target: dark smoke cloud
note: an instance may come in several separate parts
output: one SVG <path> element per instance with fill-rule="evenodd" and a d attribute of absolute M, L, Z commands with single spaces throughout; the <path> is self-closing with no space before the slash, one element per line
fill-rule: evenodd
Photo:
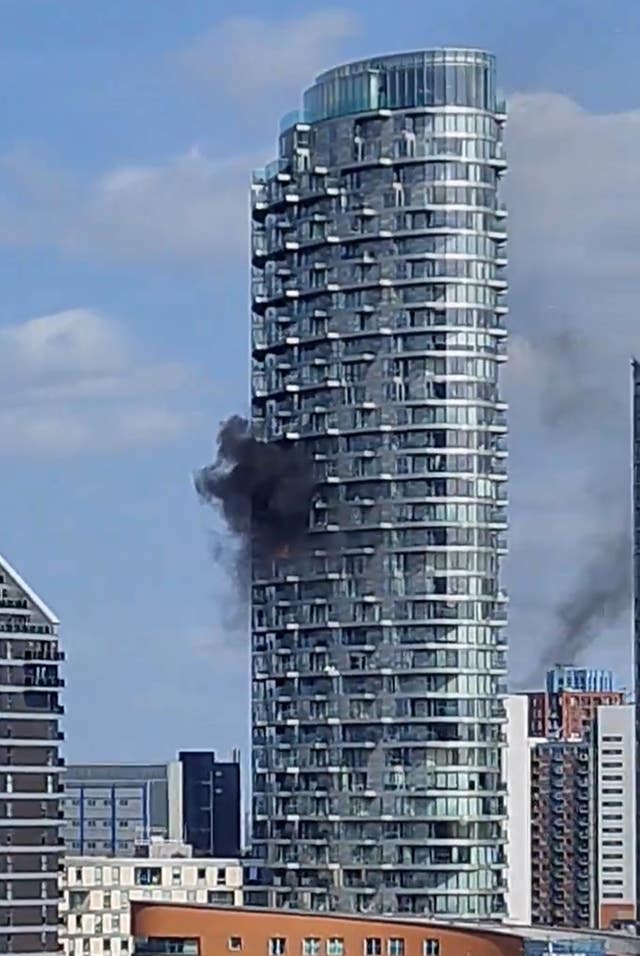
<path fill-rule="evenodd" d="M 583 334 L 561 325 L 546 332 L 539 330 L 536 342 L 532 345 L 539 377 L 538 419 L 549 436 L 569 447 L 578 442 L 582 449 L 584 483 L 582 491 L 587 494 L 588 522 L 596 533 L 578 543 L 577 573 L 573 585 L 552 610 L 548 626 L 550 639 L 523 684 L 530 687 L 553 665 L 579 663 L 583 655 L 601 636 L 606 629 L 618 623 L 628 610 L 631 602 L 631 551 L 627 488 L 628 472 L 619 456 L 620 443 L 629 416 L 617 388 L 619 380 L 602 373 L 602 349 Z M 621 365 L 620 376 L 627 374 L 627 367 Z M 584 462 L 584 450 L 589 458 Z"/>
<path fill-rule="evenodd" d="M 199 471 L 195 477 L 195 487 L 202 500 L 220 506 L 228 528 L 252 554 L 267 557 L 287 556 L 293 553 L 306 535 L 315 488 L 311 466 L 299 447 L 290 443 L 283 445 L 261 441 L 252 437 L 248 420 L 234 415 L 221 425 L 217 440 L 218 450 L 215 462 Z"/>
<path fill-rule="evenodd" d="M 540 674 L 556 664 L 575 664 L 607 626 L 614 625 L 628 609 L 631 601 L 631 540 L 627 528 L 612 530 L 607 537 L 594 542 L 573 588 L 559 603 L 555 610 L 555 619 L 552 623 L 554 636 L 525 682 L 525 686 L 532 686 Z"/>

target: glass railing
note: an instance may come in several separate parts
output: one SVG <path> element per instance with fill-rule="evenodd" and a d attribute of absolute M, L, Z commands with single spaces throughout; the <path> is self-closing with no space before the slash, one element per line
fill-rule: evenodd
<path fill-rule="evenodd" d="M 267 180 L 271 179 L 279 173 L 285 171 L 289 165 L 289 161 L 283 158 L 279 158 L 267 164 L 264 170 L 264 173 Z"/>
<path fill-rule="evenodd" d="M 280 131 L 281 133 L 285 132 L 300 122 L 304 122 L 304 118 L 302 112 L 299 110 L 294 110 L 285 114 L 280 121 Z"/>

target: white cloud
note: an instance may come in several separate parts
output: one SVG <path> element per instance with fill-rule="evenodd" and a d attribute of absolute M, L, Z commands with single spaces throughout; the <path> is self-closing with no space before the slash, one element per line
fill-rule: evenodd
<path fill-rule="evenodd" d="M 509 175 L 505 189 L 510 209 L 510 269 L 513 338 L 508 376 L 511 389 L 544 390 L 553 397 L 564 391 L 567 402 L 589 404 L 590 424 L 597 425 L 616 408 L 620 413 L 627 404 L 628 361 L 632 353 L 640 350 L 640 332 L 637 321 L 637 303 L 640 296 L 640 166 L 636 158 L 640 150 L 640 110 L 602 115 L 589 113 L 568 98 L 554 93 L 512 97 L 508 130 Z"/>
<path fill-rule="evenodd" d="M 142 357 L 124 328 L 114 320 L 90 309 L 74 309 L 28 320 L 0 329 L 0 431 L 3 436 L 2 449 L 4 453 L 18 452 L 69 454 L 91 449 L 153 444 L 175 438 L 192 425 L 192 414 L 181 407 L 182 393 L 188 385 L 188 370 L 176 364 L 148 361 Z"/>
<path fill-rule="evenodd" d="M 164 165 L 121 167 L 105 174 L 89 190 L 86 203 L 68 233 L 67 243 L 79 252 L 86 242 L 118 258 L 191 262 L 198 261 L 212 263 L 241 257 L 248 249 L 249 197 L 251 160 L 247 156 L 217 162 L 205 157 L 196 149 Z"/>
<path fill-rule="evenodd" d="M 274 145 L 266 149 L 218 158 L 205 155 L 197 147 L 158 163 L 116 165 L 87 181 L 44 162 L 27 149 L 15 149 L 0 157 L 0 245 L 50 247 L 72 257 L 176 266 L 195 265 L 212 270 L 245 261 L 249 238 L 249 201 L 251 170 L 273 158 Z M 184 68 L 214 86 L 214 112 L 240 100 L 253 109 L 251 128 L 254 140 L 275 144 L 279 114 L 296 106 L 302 89 L 313 81 L 316 72 L 334 60 L 336 46 L 355 30 L 352 16 L 339 10 L 322 10 L 294 19 L 276 22 L 250 18 L 229 18 L 199 37 L 178 56 Z"/>
<path fill-rule="evenodd" d="M 26 245 L 52 247 L 71 257 L 171 265 L 199 264 L 211 269 L 241 260 L 248 248 L 250 170 L 265 161 L 263 155 L 248 155 L 217 160 L 207 157 L 195 148 L 181 156 L 153 165 L 125 165 L 112 168 L 86 184 L 50 167 L 25 150 L 0 159 L 0 187 L 4 185 L 4 199 L 0 199 L 0 244 L 11 246 Z"/>
<path fill-rule="evenodd" d="M 274 94 L 283 93 L 299 96 L 300 90 L 312 83 L 316 73 L 334 61 L 337 47 L 355 32 L 355 18 L 342 10 L 321 10 L 299 18 L 279 21 L 263 20 L 256 17 L 240 17 L 227 19 L 195 39 L 181 54 L 182 61 L 199 79 L 214 87 L 218 93 L 230 96 L 249 106 L 267 103 Z"/>
<path fill-rule="evenodd" d="M 553 268 L 557 279 L 575 279 L 577 272 L 582 283 L 597 282 L 604 272 L 626 279 L 635 277 L 631 267 L 640 242 L 640 221 L 637 216 L 640 193 L 640 164 L 636 161 L 640 144 L 640 110 L 606 114 L 592 114 L 564 95 L 540 93 L 514 96 L 510 102 L 508 134 L 510 173 L 508 189 L 513 206 L 514 238 L 525 232 L 529 244 L 527 256 L 519 255 L 516 269 L 526 271 L 539 262 Z"/>
<path fill-rule="evenodd" d="M 518 672 L 532 640 L 550 641 L 559 627 L 553 608 L 570 592 L 607 532 L 629 521 L 629 357 L 640 350 L 640 328 L 638 324 L 640 236 L 640 110 L 601 115 L 588 112 L 564 95 L 542 93 L 512 97 L 507 141 L 510 170 L 505 194 L 510 208 L 511 358 L 506 380 L 511 412 L 512 553 L 508 572 L 512 601 L 512 659 Z M 623 619 L 612 628 L 603 622 L 599 638 L 585 656 L 589 661 L 602 663 L 602 647 L 626 667 L 629 626 Z"/>

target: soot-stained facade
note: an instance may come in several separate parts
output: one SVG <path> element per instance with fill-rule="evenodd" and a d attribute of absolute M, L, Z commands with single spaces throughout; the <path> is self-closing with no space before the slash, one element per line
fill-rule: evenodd
<path fill-rule="evenodd" d="M 502 139 L 504 107 L 496 97 L 494 57 L 470 50 L 441 50 L 378 58 L 338 67 L 320 76 L 304 96 L 304 110 L 283 120 L 277 160 L 255 176 L 252 188 L 252 421 L 255 436 L 271 442 L 298 442 L 312 461 L 318 483 L 304 548 L 254 562 L 252 603 L 254 847 L 272 877 L 265 899 L 270 905 L 362 912 L 405 912 L 469 918 L 500 918 L 504 909 L 504 810 L 500 752 L 503 745 L 506 597 L 498 581 L 506 528 L 505 406 L 499 394 L 499 371 L 506 357 L 505 211 L 499 199 L 499 182 L 505 167 Z"/>

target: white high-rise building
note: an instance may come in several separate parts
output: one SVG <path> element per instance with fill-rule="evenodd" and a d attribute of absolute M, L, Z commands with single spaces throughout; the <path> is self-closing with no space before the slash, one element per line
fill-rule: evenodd
<path fill-rule="evenodd" d="M 635 852 L 637 827 L 635 781 L 635 706 L 630 704 L 598 707 L 595 734 L 596 757 L 595 762 L 596 852 L 596 890 L 598 927 L 607 928 L 613 924 L 634 923 L 636 916 L 636 889 Z"/>
<path fill-rule="evenodd" d="M 526 694 L 509 695 L 505 701 L 507 721 L 506 728 L 506 747 L 503 752 L 504 776 L 506 787 L 506 859 L 507 863 L 506 880 L 506 917 L 508 921 L 522 925 L 530 925 L 532 916 L 531 845 L 531 746 L 537 741 L 529 737 L 529 702 Z"/>

